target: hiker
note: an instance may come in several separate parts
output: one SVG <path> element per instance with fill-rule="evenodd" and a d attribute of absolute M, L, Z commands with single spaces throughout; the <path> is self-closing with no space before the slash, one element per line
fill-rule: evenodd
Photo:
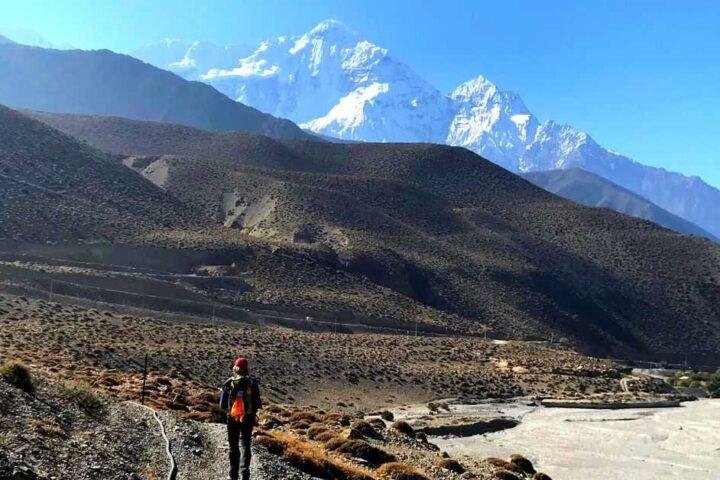
<path fill-rule="evenodd" d="M 233 364 L 232 370 L 233 374 L 223 385 L 221 390 L 220 407 L 227 411 L 227 427 L 229 447 L 230 471 L 229 480 L 238 480 L 241 472 L 241 480 L 250 480 L 251 442 L 252 431 L 256 423 L 256 415 L 262 406 L 258 381 L 249 376 L 249 366 L 246 358 L 238 358 Z"/>

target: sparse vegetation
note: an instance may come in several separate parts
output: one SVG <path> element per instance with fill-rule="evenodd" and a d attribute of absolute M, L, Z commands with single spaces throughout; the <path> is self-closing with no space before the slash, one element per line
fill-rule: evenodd
<path fill-rule="evenodd" d="M 367 441 L 353 439 L 349 439 L 339 443 L 330 445 L 326 444 L 326 446 L 337 452 L 343 454 L 356 458 L 360 458 L 366 461 L 370 464 L 376 467 L 388 462 L 392 462 L 396 460 L 394 456 L 378 448 L 371 445 Z"/>
<path fill-rule="evenodd" d="M 438 462 L 438 467 L 456 473 L 461 474 L 466 472 L 466 468 L 458 461 L 450 458 L 442 459 Z"/>
<path fill-rule="evenodd" d="M 415 439 L 416 434 L 415 431 L 411 425 L 405 421 L 397 421 L 391 424 L 390 428 L 402 434 Z"/>
<path fill-rule="evenodd" d="M 303 441 L 296 437 L 283 432 L 257 436 L 257 442 L 273 453 L 281 455 L 292 465 L 305 472 L 323 479 L 334 480 L 374 480 L 371 472 L 340 458 L 332 456 L 322 448 L 312 443 Z"/>
<path fill-rule="evenodd" d="M 97 392 L 85 385 L 70 381 L 59 382 L 58 389 L 59 396 L 77 405 L 82 411 L 91 416 L 100 416 L 104 414 L 106 410 L 105 404 Z"/>
<path fill-rule="evenodd" d="M 377 473 L 382 479 L 393 480 L 428 480 L 428 477 L 420 473 L 412 467 L 404 463 L 398 462 L 391 462 L 385 464 L 378 468 Z"/>
<path fill-rule="evenodd" d="M 0 378 L 29 394 L 34 394 L 35 389 L 31 372 L 26 366 L 19 362 L 15 361 L 9 361 L 0 365 Z"/>
<path fill-rule="evenodd" d="M 681 371 L 675 373 L 669 380 L 670 384 L 675 387 L 703 388 L 709 392 L 720 390 L 720 370 L 713 373 L 709 372 L 703 372 Z"/>

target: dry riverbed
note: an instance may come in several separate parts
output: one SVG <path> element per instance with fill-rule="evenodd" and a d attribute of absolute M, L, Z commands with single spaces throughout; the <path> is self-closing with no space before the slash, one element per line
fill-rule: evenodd
<path fill-rule="evenodd" d="M 446 416 L 497 416 L 521 420 L 518 426 L 500 431 L 467 437 L 431 437 L 431 441 L 454 457 L 471 463 L 489 457 L 504 458 L 515 452 L 523 452 L 535 466 L 556 480 L 603 480 L 607 479 L 658 480 L 664 479 L 703 480 L 716 480 L 720 474 L 720 400 L 701 400 L 694 402 L 687 402 L 676 408 L 644 408 L 617 410 L 599 410 L 537 407 L 518 404 L 491 404 L 472 406 L 451 406 Z M 405 412 L 409 420 L 421 418 L 423 411 L 412 410 Z"/>

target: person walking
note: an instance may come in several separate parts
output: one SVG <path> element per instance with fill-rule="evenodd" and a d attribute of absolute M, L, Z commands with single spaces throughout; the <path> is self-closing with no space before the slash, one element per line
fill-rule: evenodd
<path fill-rule="evenodd" d="M 232 376 L 223 383 L 221 390 L 220 407 L 227 411 L 227 425 L 230 467 L 229 476 L 230 480 L 239 480 L 239 475 L 242 480 L 250 480 L 251 442 L 252 431 L 256 423 L 257 413 L 262 407 L 259 385 L 258 380 L 250 376 L 248 360 L 244 358 L 237 358 L 233 364 L 232 369 Z"/>

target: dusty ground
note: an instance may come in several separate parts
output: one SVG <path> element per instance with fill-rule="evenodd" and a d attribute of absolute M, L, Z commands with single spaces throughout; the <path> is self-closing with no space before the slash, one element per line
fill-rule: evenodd
<path fill-rule="evenodd" d="M 261 479 L 286 478 L 305 480 L 312 478 L 289 466 L 289 462 L 317 475 L 316 458 L 361 472 L 345 478 L 353 480 L 385 478 L 377 467 L 355 457 L 362 454 L 333 449 L 331 439 L 358 440 L 392 455 L 394 459 L 432 480 L 468 478 L 495 478 L 493 473 L 512 467 L 498 460 L 500 466 L 490 464 L 481 458 L 462 459 L 462 467 L 473 474 L 449 471 L 443 453 L 419 436 L 407 435 L 378 419 L 379 409 L 422 403 L 423 415 L 429 414 L 428 402 L 452 396 L 465 403 L 504 398 L 570 397 L 621 392 L 621 372 L 613 364 L 537 343 L 487 341 L 475 338 L 331 333 L 293 330 L 274 326 L 261 327 L 234 323 L 206 322 L 175 316 L 173 321 L 110 312 L 101 308 L 56 303 L 3 294 L 0 298 L 0 358 L 22 360 L 43 378 L 84 382 L 110 398 L 137 401 L 140 397 L 144 357 L 148 354 L 147 404 L 162 412 L 179 466 L 179 478 L 200 479 L 222 478 L 227 464 L 223 425 L 204 422 L 214 415 L 218 385 L 227 376 L 230 360 L 240 354 L 248 357 L 269 402 L 285 405 L 266 412 L 261 419 L 266 440 L 256 450 L 255 470 Z M 264 448 L 271 442 L 284 442 L 282 455 L 272 455 Z M 147 429 L 155 428 L 146 411 L 135 411 Z M 161 470 L 166 462 L 156 454 L 162 442 L 154 442 L 156 468 Z M 355 424 L 364 417 L 373 423 L 369 430 Z M 112 402 L 113 409 L 124 412 L 133 407 Z M 122 468 L 138 471 L 143 467 L 129 464 Z M 80 448 L 75 463 L 85 454 Z M 142 434 L 151 439 L 158 432 Z M 324 471 L 322 478 L 336 478 Z M 310 451 L 311 461 L 301 456 Z M 315 438 L 319 430 L 327 437 Z M 51 444 L 49 450 L 63 447 Z"/>
<path fill-rule="evenodd" d="M 216 398 L 218 387 L 228 374 L 228 367 L 234 356 L 243 355 L 249 358 L 255 375 L 260 377 L 266 397 L 281 403 L 306 404 L 350 410 L 366 410 L 453 396 L 467 399 L 504 398 L 526 395 L 562 397 L 572 395 L 619 391 L 619 373 L 613 364 L 579 355 L 570 351 L 553 349 L 537 344 L 514 342 L 499 344 L 472 338 L 407 336 L 370 334 L 338 334 L 306 332 L 277 327 L 260 327 L 237 324 L 215 324 L 186 321 L 165 321 L 9 296 L 0 296 L 0 355 L 19 359 L 57 376 L 83 380 L 125 399 L 137 400 L 140 396 L 144 358 L 148 354 L 149 368 L 147 391 L 150 405 L 160 408 L 170 408 L 193 418 L 206 418 Z"/>
<path fill-rule="evenodd" d="M 140 475 L 147 480 L 161 478 L 167 470 L 167 461 L 156 422 L 148 412 L 130 404 L 111 402 L 102 409 L 84 410 L 66 391 L 62 391 L 54 380 L 38 379 L 36 395 L 29 395 L 0 380 L 0 478 L 26 480 L 57 478 L 83 480 L 136 478 L 132 474 Z"/>

